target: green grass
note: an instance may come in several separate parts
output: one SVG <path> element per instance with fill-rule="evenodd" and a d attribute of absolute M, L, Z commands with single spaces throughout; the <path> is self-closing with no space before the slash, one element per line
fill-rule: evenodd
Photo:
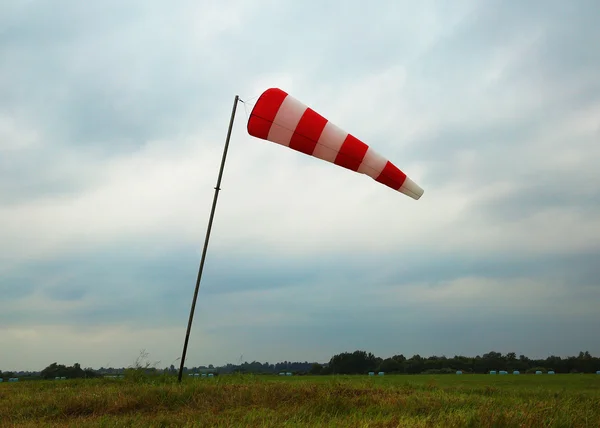
<path fill-rule="evenodd" d="M 101 427 L 128 426 L 224 426 L 233 427 L 256 426 L 293 426 L 390 427 L 403 426 L 436 427 L 600 427 L 600 375 L 461 375 L 435 375 L 370 377 L 364 376 L 283 377 L 246 375 L 196 379 L 188 378 L 179 386 L 174 378 L 150 378 L 137 381 L 100 379 L 96 380 L 38 381 L 0 384 L 0 426 L 97 426 Z"/>

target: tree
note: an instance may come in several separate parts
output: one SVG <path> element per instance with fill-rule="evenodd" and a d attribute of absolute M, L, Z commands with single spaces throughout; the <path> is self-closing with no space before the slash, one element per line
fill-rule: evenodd
<path fill-rule="evenodd" d="M 362 350 L 358 350 L 351 353 L 346 352 L 335 355 L 330 360 L 329 365 L 333 373 L 342 374 L 362 374 L 370 371 L 374 371 L 380 363 L 382 359 L 379 359 L 372 354 Z"/>
<path fill-rule="evenodd" d="M 54 362 L 48 366 L 41 371 L 40 376 L 44 379 L 54 379 L 57 377 L 65 377 L 70 379 L 75 378 L 98 377 L 96 376 L 100 376 L 91 369 L 82 370 L 79 363 L 76 363 L 72 366 L 68 367 L 64 365 Z"/>
<path fill-rule="evenodd" d="M 396 359 L 392 358 L 388 358 L 383 360 L 379 366 L 378 371 L 381 371 L 389 373 L 393 373 L 402 372 L 404 369 L 402 362 Z"/>
<path fill-rule="evenodd" d="M 318 363 L 314 363 L 311 367 L 310 371 L 308 372 L 312 375 L 317 375 L 321 374 L 323 370 L 323 366 L 322 365 Z"/>

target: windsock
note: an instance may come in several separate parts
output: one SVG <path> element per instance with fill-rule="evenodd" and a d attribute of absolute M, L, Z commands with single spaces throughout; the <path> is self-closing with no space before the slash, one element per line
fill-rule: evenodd
<path fill-rule="evenodd" d="M 248 120 L 247 129 L 251 136 L 279 144 L 356 172 L 368 175 L 376 181 L 417 200 L 421 197 L 424 191 L 401 170 L 362 141 L 337 126 L 310 108 L 279 88 L 269 88 L 261 94 L 253 108 Z"/>

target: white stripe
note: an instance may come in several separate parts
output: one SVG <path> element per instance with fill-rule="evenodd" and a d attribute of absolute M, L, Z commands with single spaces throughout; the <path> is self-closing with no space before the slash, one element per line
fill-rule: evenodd
<path fill-rule="evenodd" d="M 288 94 L 282 103 L 275 117 L 267 138 L 268 140 L 288 147 L 293 134 L 302 116 L 308 107 Z"/>
<path fill-rule="evenodd" d="M 397 190 L 402 193 L 413 198 L 413 199 L 417 200 L 423 195 L 424 191 L 423 189 L 407 176 L 402 186 Z"/>
<path fill-rule="evenodd" d="M 365 174 L 373 178 L 373 179 L 377 179 L 383 170 L 388 161 L 383 157 L 369 147 L 357 172 Z"/>
<path fill-rule="evenodd" d="M 328 161 L 333 163 L 335 160 L 343 143 L 348 135 L 348 132 L 341 129 L 332 123 L 328 121 L 323 130 L 319 138 L 318 143 L 313 151 L 312 155 L 323 160 Z"/>

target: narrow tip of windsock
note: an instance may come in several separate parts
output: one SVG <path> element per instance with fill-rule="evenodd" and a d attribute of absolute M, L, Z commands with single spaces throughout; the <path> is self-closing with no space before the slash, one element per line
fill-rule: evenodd
<path fill-rule="evenodd" d="M 397 190 L 400 192 L 416 200 L 420 199 L 424 192 L 424 190 L 418 185 L 407 176 L 402 186 Z"/>

